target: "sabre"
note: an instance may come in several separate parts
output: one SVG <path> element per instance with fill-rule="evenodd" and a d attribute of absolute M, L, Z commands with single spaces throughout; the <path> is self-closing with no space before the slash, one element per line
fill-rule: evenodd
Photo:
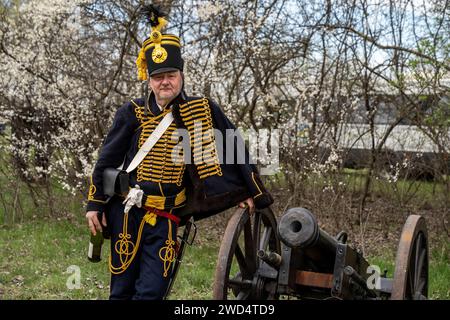
<path fill-rule="evenodd" d="M 172 272 L 172 276 L 169 283 L 168 287 L 164 296 L 164 299 L 167 299 L 177 276 L 178 271 L 183 257 L 185 246 L 187 244 L 191 246 L 197 234 L 197 228 L 194 222 L 194 218 L 192 216 L 186 223 L 185 227 L 178 252 L 176 256 Z M 194 233 L 191 241 L 188 241 L 191 230 L 193 228 Z"/>

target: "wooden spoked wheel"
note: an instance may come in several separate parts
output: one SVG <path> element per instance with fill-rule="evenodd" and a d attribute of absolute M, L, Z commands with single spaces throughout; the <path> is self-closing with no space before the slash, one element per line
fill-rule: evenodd
<path fill-rule="evenodd" d="M 428 295 L 428 245 L 426 224 L 424 218 L 418 215 L 410 215 L 403 228 L 397 252 L 391 299 L 394 300 L 417 300 L 426 299 Z"/>
<path fill-rule="evenodd" d="M 213 298 L 219 300 L 236 299 L 240 300 L 259 299 L 272 299 L 276 298 L 274 291 L 276 289 L 277 273 L 274 269 L 275 279 L 266 277 L 259 271 L 261 266 L 264 262 L 259 259 L 257 255 L 258 250 L 262 250 L 274 252 L 280 254 L 280 242 L 278 241 L 276 219 L 269 207 L 263 210 L 258 210 L 250 217 L 248 210 L 240 208 L 234 214 L 229 221 L 221 244 L 216 268 L 213 292 Z"/>

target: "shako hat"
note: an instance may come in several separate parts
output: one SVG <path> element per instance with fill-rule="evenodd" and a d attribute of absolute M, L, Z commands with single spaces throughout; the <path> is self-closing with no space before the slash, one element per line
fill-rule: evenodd
<path fill-rule="evenodd" d="M 183 71 L 184 62 L 181 56 L 181 45 L 179 37 L 171 34 L 162 34 L 162 30 L 168 23 L 164 17 L 166 16 L 159 8 L 152 5 L 146 5 L 141 9 L 141 13 L 144 15 L 151 26 L 151 31 L 150 35 L 143 43 L 136 62 L 138 69 L 138 80 L 148 80 L 147 71 L 150 76 L 160 73 L 179 70 Z"/>
<path fill-rule="evenodd" d="M 148 80 L 147 71 L 150 76 L 160 73 L 179 70 L 183 71 L 184 60 L 181 56 L 181 45 L 180 38 L 171 34 L 162 34 L 161 31 L 167 25 L 167 21 L 164 17 L 166 16 L 159 8 L 152 5 L 145 5 L 141 10 L 141 12 L 147 19 L 151 26 L 151 32 L 149 37 L 143 43 L 136 62 L 138 69 L 138 80 Z"/>

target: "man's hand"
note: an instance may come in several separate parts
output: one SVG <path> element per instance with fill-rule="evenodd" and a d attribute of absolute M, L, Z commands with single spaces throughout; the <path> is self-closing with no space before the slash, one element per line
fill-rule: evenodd
<path fill-rule="evenodd" d="M 86 214 L 86 220 L 87 218 L 89 228 L 92 234 L 95 236 L 97 231 L 102 232 L 102 227 L 98 219 L 98 211 L 88 211 Z M 105 227 L 107 225 L 105 213 L 103 213 L 102 218 L 102 223 Z"/>
<path fill-rule="evenodd" d="M 239 203 L 239 207 L 244 208 L 248 207 L 249 209 L 249 214 L 252 215 L 255 211 L 255 207 L 254 203 L 253 198 L 249 198 L 243 201 L 244 202 Z"/>

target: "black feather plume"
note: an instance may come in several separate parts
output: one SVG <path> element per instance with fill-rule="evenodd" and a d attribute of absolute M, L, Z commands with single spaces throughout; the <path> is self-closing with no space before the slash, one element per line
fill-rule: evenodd
<path fill-rule="evenodd" d="M 156 27 L 158 24 L 158 18 L 161 17 L 165 17 L 166 15 L 159 7 L 155 6 L 152 4 L 148 5 L 144 5 L 140 11 L 140 12 L 148 21 L 151 25 L 152 27 Z"/>

